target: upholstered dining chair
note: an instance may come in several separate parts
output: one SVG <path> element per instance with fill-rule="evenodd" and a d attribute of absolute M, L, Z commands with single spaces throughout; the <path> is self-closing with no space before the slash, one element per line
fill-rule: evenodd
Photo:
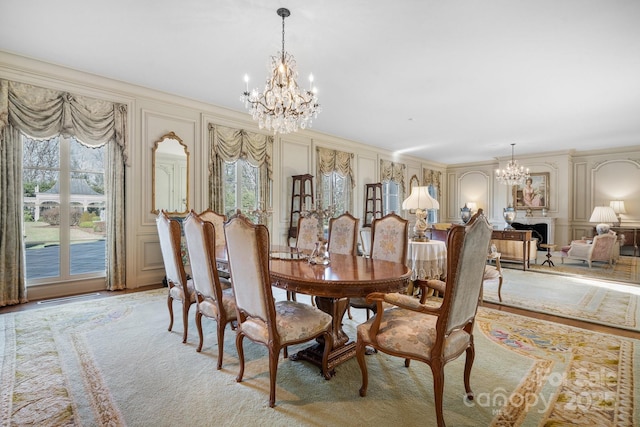
<path fill-rule="evenodd" d="M 284 358 L 288 357 L 287 346 L 304 342 L 320 337 L 324 338 L 324 350 L 322 360 L 322 373 L 327 380 L 331 377 L 327 367 L 329 351 L 332 347 L 332 316 L 310 305 L 294 301 L 274 301 L 269 268 L 269 255 L 270 241 L 268 228 L 262 224 L 254 225 L 243 215 L 238 215 L 231 218 L 225 225 L 225 234 L 236 305 L 238 324 L 237 328 L 236 345 L 240 364 L 239 373 L 235 381 L 242 382 L 244 366 L 243 340 L 245 336 L 252 341 L 267 347 L 269 355 L 269 376 L 270 380 L 269 407 L 275 406 L 275 388 L 280 350 L 284 348 Z"/>
<path fill-rule="evenodd" d="M 393 213 L 391 213 L 383 217 L 374 219 L 371 228 L 371 250 L 370 257 L 373 259 L 378 259 L 402 263 L 406 262 L 408 231 L 408 221 Z M 349 305 L 354 308 L 367 309 L 366 318 L 370 319 L 370 312 L 375 312 L 377 305 L 371 302 L 367 302 L 364 298 L 351 298 Z M 351 313 L 349 315 L 351 319 Z"/>
<path fill-rule="evenodd" d="M 302 217 L 301 215 L 298 221 L 297 235 L 295 244 L 297 249 L 301 251 L 310 253 L 314 250 L 316 242 L 318 241 L 319 225 L 319 219 L 315 216 Z"/>
<path fill-rule="evenodd" d="M 200 213 L 198 215 L 201 220 L 209 222 L 213 224 L 215 231 L 215 247 L 225 247 L 226 244 L 224 234 L 224 223 L 228 220 L 226 216 L 218 213 L 208 208 Z M 229 274 L 225 267 L 216 264 L 219 273 L 219 277 L 226 285 L 230 286 L 229 278 Z"/>
<path fill-rule="evenodd" d="M 375 302 L 378 308 L 374 317 L 357 327 L 356 357 L 362 374 L 361 396 L 366 396 L 368 385 L 368 375 L 365 357 L 365 345 L 390 355 L 405 358 L 405 367 L 409 367 L 411 358 L 429 364 L 433 374 L 435 407 L 438 426 L 445 426 L 443 413 L 444 365 L 466 352 L 466 359 L 464 371 L 464 384 L 468 399 L 474 399 L 469 380 L 475 354 L 473 335 L 473 327 L 478 306 L 492 227 L 480 209 L 465 226 L 455 224 L 447 236 L 448 259 L 446 283 L 438 280 L 418 281 L 422 288 L 422 298 L 418 300 L 411 296 L 398 293 L 371 293 L 366 300 Z M 439 305 L 425 304 L 427 289 L 436 285 L 445 292 Z M 383 310 L 383 302 L 396 307 Z"/>
<path fill-rule="evenodd" d="M 156 219 L 156 223 L 159 237 L 161 250 L 165 269 L 166 280 L 168 285 L 168 307 L 170 318 L 170 322 L 168 330 L 172 330 L 174 320 L 173 307 L 173 301 L 180 301 L 182 306 L 183 330 L 183 343 L 186 343 L 188 331 L 188 315 L 190 307 L 195 301 L 195 290 L 192 279 L 187 279 L 187 276 L 182 258 L 181 233 L 181 227 L 178 221 L 173 219 L 169 218 L 165 211 L 161 210 Z"/>
<path fill-rule="evenodd" d="M 308 255 L 312 253 L 318 240 L 320 223 L 318 217 L 312 216 L 303 217 L 301 216 L 298 221 L 297 234 L 295 245 L 296 249 L 300 252 L 306 253 Z M 287 291 L 287 298 L 296 301 L 296 292 Z M 315 301 L 313 296 L 311 296 L 311 301 L 312 305 L 315 305 Z"/>
<path fill-rule="evenodd" d="M 344 254 L 348 255 L 357 256 L 358 231 L 359 219 L 352 216 L 348 211 L 343 214 L 329 220 L 329 225 L 328 248 L 330 253 Z"/>
<path fill-rule="evenodd" d="M 488 263 L 485 267 L 483 278 L 483 290 L 484 288 L 484 282 L 491 280 L 498 280 L 498 297 L 500 302 L 502 302 L 501 290 L 503 283 L 503 277 L 500 259 L 501 259 L 501 253 L 497 252 L 490 252 L 487 258 Z M 480 302 L 484 301 L 483 300 L 481 292 Z"/>
<path fill-rule="evenodd" d="M 236 308 L 235 299 L 231 287 L 224 288 L 219 279 L 215 261 L 215 251 L 216 231 L 213 224 L 203 220 L 192 210 L 183 223 L 184 233 L 186 238 L 191 268 L 191 273 L 196 295 L 196 324 L 199 336 L 199 344 L 196 350 L 198 352 L 202 351 L 203 341 L 202 316 L 213 319 L 217 322 L 217 333 L 218 355 L 217 370 L 221 369 L 222 365 L 224 345 L 224 334 L 227 323 L 236 322 Z M 220 230 L 224 233 L 224 229 Z"/>

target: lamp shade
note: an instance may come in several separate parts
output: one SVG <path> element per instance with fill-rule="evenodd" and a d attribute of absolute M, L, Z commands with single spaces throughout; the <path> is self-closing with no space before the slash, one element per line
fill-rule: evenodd
<path fill-rule="evenodd" d="M 618 221 L 615 212 L 613 208 L 609 206 L 596 206 L 594 209 L 589 221 L 589 222 L 602 223 L 614 223 Z"/>
<path fill-rule="evenodd" d="M 403 201 L 402 205 L 402 209 L 406 210 L 413 209 L 420 209 L 424 210 L 433 209 L 439 209 L 439 205 L 438 201 L 431 197 L 428 191 L 428 187 L 424 186 L 417 186 L 412 188 L 411 195 Z"/>
<path fill-rule="evenodd" d="M 615 201 L 610 201 L 610 206 L 614 211 L 617 214 L 625 214 L 627 213 L 625 208 L 624 201 L 620 200 L 613 200 Z"/>
<path fill-rule="evenodd" d="M 613 208 L 609 206 L 596 206 L 591 216 L 589 221 L 592 222 L 598 223 L 596 226 L 596 230 L 598 234 L 604 234 L 608 233 L 610 228 L 610 224 L 618 222 L 618 219 L 615 213 Z"/>

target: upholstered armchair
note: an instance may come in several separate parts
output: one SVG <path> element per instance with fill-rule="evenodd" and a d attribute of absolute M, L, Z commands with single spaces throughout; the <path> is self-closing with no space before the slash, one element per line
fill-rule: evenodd
<path fill-rule="evenodd" d="M 371 228 L 371 258 L 401 263 L 406 263 L 408 228 L 408 221 L 393 213 L 391 213 L 381 218 L 374 219 Z M 371 310 L 374 313 L 377 308 L 375 303 L 366 301 L 365 298 L 350 298 L 350 307 L 356 308 L 367 309 L 366 313 L 367 319 L 369 319 Z"/>
<path fill-rule="evenodd" d="M 464 370 L 464 384 L 468 399 L 474 399 L 470 384 L 470 376 L 475 354 L 473 335 L 473 328 L 481 291 L 492 228 L 480 209 L 466 226 L 453 225 L 447 237 L 448 259 L 446 283 L 438 280 L 418 281 L 422 289 L 422 298 L 418 300 L 411 296 L 398 293 L 373 293 L 367 296 L 367 301 L 376 302 L 377 308 L 375 316 L 357 327 L 356 353 L 362 376 L 361 396 L 366 396 L 368 385 L 368 374 L 365 356 L 365 346 L 370 346 L 379 351 L 405 359 L 405 367 L 409 367 L 411 358 L 429 364 L 433 374 L 437 426 L 445 426 L 443 410 L 444 370 L 445 364 L 466 352 L 466 360 Z M 445 292 L 440 305 L 424 304 L 428 289 L 436 286 Z M 383 302 L 396 307 L 383 310 Z M 421 407 L 414 410 L 421 411 Z"/>
<path fill-rule="evenodd" d="M 347 212 L 337 217 L 329 219 L 329 225 L 328 248 L 330 253 L 345 254 L 355 256 L 357 255 L 357 243 L 359 219 L 357 219 Z"/>
<path fill-rule="evenodd" d="M 236 322 L 236 305 L 232 290 L 228 285 L 224 290 L 219 278 L 215 262 L 216 231 L 212 223 L 200 219 L 196 213 L 191 211 L 184 221 L 183 226 L 189 254 L 192 278 L 196 295 L 196 324 L 199 336 L 199 344 L 196 350 L 198 352 L 202 351 L 203 341 L 202 316 L 213 319 L 217 322 L 217 333 L 218 355 L 217 370 L 221 369 L 223 357 L 224 341 L 224 334 L 227 323 Z"/>
<path fill-rule="evenodd" d="M 562 247 L 562 253 L 561 262 L 564 263 L 564 258 L 571 258 L 586 261 L 591 269 L 593 261 L 598 261 L 605 262 L 612 266 L 616 260 L 616 245 L 618 245 L 617 236 L 614 231 L 609 231 L 608 233 L 594 236 L 591 242 L 585 239 L 572 241 L 570 246 Z"/>
<path fill-rule="evenodd" d="M 329 380 L 328 363 L 329 350 L 333 347 L 332 330 L 332 316 L 310 305 L 293 301 L 274 301 L 269 266 L 269 251 L 270 245 L 269 232 L 266 226 L 253 224 L 245 217 L 240 215 L 231 218 L 225 225 L 225 234 L 233 287 L 236 300 L 236 307 L 238 323 L 237 329 L 236 344 L 240 367 L 236 381 L 241 383 L 244 371 L 243 339 L 247 336 L 251 341 L 268 347 L 270 388 L 269 397 L 269 406 L 273 407 L 275 403 L 277 369 L 280 350 L 284 348 L 284 358 L 288 357 L 287 346 L 309 341 L 322 336 L 324 340 L 324 350 L 322 360 L 322 372 L 325 378 Z"/>
<path fill-rule="evenodd" d="M 183 334 L 183 343 L 187 342 L 188 322 L 188 313 L 191 306 L 195 301 L 195 289 L 192 280 L 187 278 L 182 257 L 181 234 L 181 227 L 178 221 L 170 219 L 163 209 L 157 217 L 156 221 L 162 255 L 165 268 L 166 280 L 168 284 L 168 297 L 167 301 L 170 318 L 170 323 L 168 329 L 171 332 L 174 320 L 173 311 L 173 301 L 181 301 L 183 322 L 184 327 Z"/>

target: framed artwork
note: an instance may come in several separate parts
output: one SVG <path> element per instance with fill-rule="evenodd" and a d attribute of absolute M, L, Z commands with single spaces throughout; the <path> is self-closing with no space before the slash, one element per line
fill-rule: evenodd
<path fill-rule="evenodd" d="M 543 173 L 531 173 L 529 178 L 522 184 L 513 186 L 513 197 L 517 209 L 529 209 L 533 210 L 540 209 L 549 209 L 549 173 L 548 171 Z"/>

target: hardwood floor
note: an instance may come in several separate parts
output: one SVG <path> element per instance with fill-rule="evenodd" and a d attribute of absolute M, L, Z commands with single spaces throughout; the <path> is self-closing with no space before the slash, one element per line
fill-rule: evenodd
<path fill-rule="evenodd" d="M 483 302 L 482 306 L 493 309 L 538 319 L 549 321 L 598 332 L 636 339 L 640 339 L 640 332 L 636 332 L 628 330 L 596 324 L 588 322 L 560 317 L 512 307 L 505 306 L 488 302 Z M 66 297 L 32 302 L 10 306 L 0 307 L 0 315 L 8 313 L 53 306 L 77 301 L 90 299 L 103 298 L 161 288 L 161 284 L 142 287 L 137 289 L 117 291 L 104 291 L 75 295 Z"/>

